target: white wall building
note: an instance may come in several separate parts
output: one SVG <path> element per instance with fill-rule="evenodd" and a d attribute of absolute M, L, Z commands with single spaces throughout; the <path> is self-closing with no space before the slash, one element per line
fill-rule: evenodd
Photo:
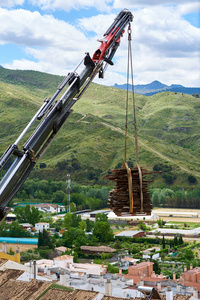
<path fill-rule="evenodd" d="M 40 211 L 42 212 L 49 213 L 58 213 L 64 211 L 65 211 L 65 206 L 63 206 L 56 204 L 41 203 L 39 204 L 32 205 Z"/>
<path fill-rule="evenodd" d="M 42 232 L 43 232 L 44 229 L 47 230 L 49 229 L 49 223 L 41 222 L 35 224 L 35 229 L 37 233 Z"/>
<path fill-rule="evenodd" d="M 156 252 L 161 250 L 160 247 L 154 247 L 147 249 L 143 251 L 143 259 L 152 259 L 150 258 L 155 259 L 159 259 L 160 257 L 160 253 L 156 253 Z"/>

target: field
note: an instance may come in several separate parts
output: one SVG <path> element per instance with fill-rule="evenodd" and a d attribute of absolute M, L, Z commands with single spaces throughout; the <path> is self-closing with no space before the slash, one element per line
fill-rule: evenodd
<path fill-rule="evenodd" d="M 198 214 L 198 218 L 190 217 L 167 217 L 169 216 L 163 217 L 164 216 L 160 217 L 165 221 L 170 222 L 176 222 L 193 223 L 199 223 L 199 227 L 200 225 L 200 210 L 198 209 L 191 209 L 173 208 L 154 208 L 153 211 L 156 215 L 157 214 L 156 211 L 171 212 L 177 212 L 182 213 L 180 212 L 187 213 L 196 213 Z"/>
<path fill-rule="evenodd" d="M 20 252 L 23 252 L 29 250 L 29 249 L 34 250 L 32 249 L 37 248 L 37 245 L 29 244 L 17 244 L 7 243 L 7 253 L 11 252 L 9 251 L 11 250 L 15 252 L 19 249 Z M 2 249 L 2 243 L 0 243 L 0 249 Z"/>

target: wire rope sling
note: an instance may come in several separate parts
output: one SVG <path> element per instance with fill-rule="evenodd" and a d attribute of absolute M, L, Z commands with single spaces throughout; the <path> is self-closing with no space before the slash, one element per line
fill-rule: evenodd
<path fill-rule="evenodd" d="M 131 25 L 129 22 L 128 31 L 128 51 L 127 74 L 126 106 L 125 129 L 125 137 L 124 158 L 124 162 L 121 169 L 117 169 L 111 170 L 111 174 L 105 176 L 104 178 L 115 182 L 116 184 L 115 188 L 109 193 L 108 203 L 111 208 L 115 214 L 119 216 L 124 215 L 131 215 L 144 214 L 149 215 L 151 214 L 152 206 L 150 196 L 148 189 L 148 185 L 149 181 L 144 179 L 144 176 L 153 172 L 146 172 L 146 170 L 140 167 L 139 163 L 138 146 L 138 138 L 136 120 L 136 109 L 134 88 L 133 71 L 133 63 L 131 41 L 132 43 L 131 29 Z M 131 94 L 133 109 L 133 119 L 134 133 L 135 147 L 136 163 L 136 167 L 130 168 L 127 162 L 127 151 L 128 129 L 129 95 Z M 129 79 L 131 79 L 131 91 L 129 91 Z"/>

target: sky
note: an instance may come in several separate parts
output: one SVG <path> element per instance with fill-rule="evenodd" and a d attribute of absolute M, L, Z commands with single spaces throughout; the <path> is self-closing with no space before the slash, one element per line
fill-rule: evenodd
<path fill-rule="evenodd" d="M 35 70 L 58 75 L 65 75 L 69 72 L 73 71 L 86 52 L 90 52 L 91 57 L 100 44 L 96 39 L 101 39 L 108 28 L 112 23 L 117 14 L 124 8 L 129 9 L 134 17 L 132 24 L 132 50 L 134 77 L 134 84 L 147 84 L 157 80 L 167 85 L 180 84 L 189 87 L 200 87 L 200 0 L 72 0 L 0 0 L 0 66 L 11 69 Z M 115 55 L 114 66 L 109 66 L 103 79 L 96 78 L 95 82 L 109 86 L 126 83 L 128 41 L 127 27 L 121 40 L 121 44 Z"/>

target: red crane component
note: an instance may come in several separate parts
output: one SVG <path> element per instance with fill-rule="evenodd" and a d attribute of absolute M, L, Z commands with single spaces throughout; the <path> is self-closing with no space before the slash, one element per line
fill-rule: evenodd
<path fill-rule="evenodd" d="M 92 60 L 95 62 L 99 62 L 99 61 L 104 59 L 105 61 L 109 63 L 106 58 L 105 56 L 108 49 L 114 40 L 114 39 L 116 35 L 119 30 L 119 28 L 118 28 L 113 32 L 107 35 L 107 37 L 102 40 L 99 40 L 101 43 L 100 47 L 96 50 L 93 56 Z M 115 42 L 115 43 L 119 45 L 120 43 L 120 38 L 124 32 L 124 29 L 120 36 Z"/>

